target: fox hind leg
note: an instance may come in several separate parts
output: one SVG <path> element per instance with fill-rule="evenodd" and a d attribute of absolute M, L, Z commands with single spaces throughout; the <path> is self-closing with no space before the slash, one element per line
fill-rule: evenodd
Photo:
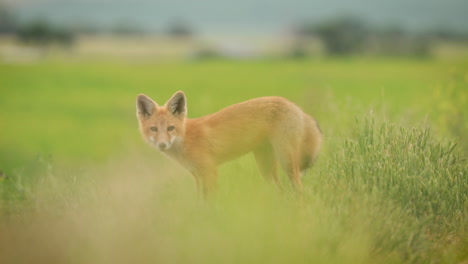
<path fill-rule="evenodd" d="M 260 172 L 265 179 L 270 182 L 274 182 L 277 187 L 281 188 L 278 176 L 278 162 L 274 154 L 273 150 L 272 145 L 267 143 L 256 149 L 254 152 L 255 159 Z"/>
<path fill-rule="evenodd" d="M 288 175 L 291 182 L 295 190 L 302 194 L 303 186 L 301 180 L 301 164 L 299 154 L 293 147 L 280 147 L 275 150 L 276 155 L 278 158 L 282 167 Z"/>

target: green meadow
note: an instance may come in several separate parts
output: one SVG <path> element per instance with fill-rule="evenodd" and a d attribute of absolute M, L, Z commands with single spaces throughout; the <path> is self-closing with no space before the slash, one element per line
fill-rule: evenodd
<path fill-rule="evenodd" d="M 468 261 L 468 121 L 468 60 L 385 58 L 322 58 L 298 60 L 278 60 L 274 59 L 237 61 L 222 60 L 157 62 L 82 60 L 50 58 L 30 64 L 0 64 L 0 169 L 6 176 L 0 177 L 0 263 L 464 263 Z M 305 191 L 301 197 L 294 193 L 286 176 L 281 174 L 284 190 L 280 191 L 262 179 L 250 154 L 221 166 L 218 192 L 213 199 L 205 201 L 197 195 L 193 178 L 178 165 L 144 143 L 138 131 L 135 110 L 135 97 L 142 92 L 162 104 L 178 89 L 187 94 L 189 117 L 198 117 L 250 98 L 271 95 L 283 96 L 295 102 L 319 121 L 325 140 L 321 154 L 315 166 L 303 176 Z"/>

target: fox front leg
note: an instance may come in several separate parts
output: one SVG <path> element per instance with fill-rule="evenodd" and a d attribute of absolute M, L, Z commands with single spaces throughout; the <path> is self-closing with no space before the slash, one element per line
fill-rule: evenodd
<path fill-rule="evenodd" d="M 197 188 L 198 192 L 202 194 L 205 199 L 209 198 L 211 196 L 215 193 L 217 185 L 217 180 L 218 174 L 216 169 L 212 170 L 207 170 L 197 171 L 192 173 L 196 180 Z"/>

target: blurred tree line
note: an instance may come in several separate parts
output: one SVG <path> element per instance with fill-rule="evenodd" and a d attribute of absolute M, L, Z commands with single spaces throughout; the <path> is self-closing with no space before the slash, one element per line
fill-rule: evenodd
<path fill-rule="evenodd" d="M 144 35 L 148 33 L 136 24 L 128 21 L 120 21 L 108 28 L 100 28 L 95 25 L 87 23 L 71 26 L 62 26 L 60 27 L 41 18 L 30 21 L 26 23 L 19 23 L 16 17 L 7 6 L 0 3 L 0 35 L 13 35 L 19 40 L 25 43 L 38 45 L 57 44 L 68 46 L 73 44 L 78 34 L 96 35 L 101 34 L 106 34 L 130 36 Z M 194 31 L 190 25 L 182 20 L 177 20 L 167 26 L 164 34 L 170 37 L 181 39 L 187 39 L 194 36 Z"/>
<path fill-rule="evenodd" d="M 21 41 L 32 44 L 45 44 L 56 43 L 64 45 L 70 45 L 74 40 L 74 34 L 69 28 L 61 28 L 54 26 L 43 19 L 39 19 L 23 24 L 19 23 L 13 13 L 4 5 L 0 5 L 0 35 L 14 35 Z"/>
<path fill-rule="evenodd" d="M 323 44 L 328 55 L 337 56 L 360 54 L 367 54 L 397 56 L 428 56 L 432 44 L 437 41 L 444 40 L 462 42 L 468 41 L 468 34 L 456 32 L 448 30 L 434 30 L 418 33 L 405 31 L 404 29 L 397 27 L 388 27 L 374 28 L 364 21 L 354 16 L 343 16 L 325 20 L 319 23 L 301 23 L 294 31 L 295 45 L 292 52 L 292 56 L 307 56 L 306 45 L 312 39 L 319 39 Z"/>
<path fill-rule="evenodd" d="M 14 16 L 10 11 L 8 11 L 10 10 L 0 3 L 0 33 L 12 33 L 16 31 L 17 29 L 16 20 Z"/>
<path fill-rule="evenodd" d="M 418 56 L 423 57 L 429 55 L 431 45 L 436 41 L 445 40 L 460 42 L 468 42 L 468 33 L 459 33 L 448 30 L 433 30 L 422 33 L 409 32 L 397 27 L 375 28 L 359 18 L 352 16 L 343 16 L 324 20 L 318 23 L 307 22 L 298 25 L 292 33 L 294 43 L 290 49 L 289 55 L 298 58 L 311 55 L 308 46 L 310 42 L 318 39 L 323 44 L 326 54 L 333 56 L 342 56 L 358 54 L 365 54 L 399 56 Z M 99 28 L 95 25 L 91 24 L 58 27 L 44 19 L 38 19 L 24 23 L 19 23 L 15 16 L 6 5 L 0 4 L 0 35 L 5 34 L 13 35 L 22 42 L 41 45 L 56 44 L 68 46 L 73 44 L 78 34 L 108 34 L 128 36 L 144 35 L 149 33 L 136 24 L 126 21 L 121 21 L 109 28 Z M 178 40 L 188 40 L 196 35 L 191 24 L 179 19 L 167 25 L 163 34 Z"/>

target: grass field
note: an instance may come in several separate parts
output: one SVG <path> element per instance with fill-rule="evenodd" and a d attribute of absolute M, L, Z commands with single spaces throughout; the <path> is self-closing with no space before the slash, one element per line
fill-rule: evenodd
<path fill-rule="evenodd" d="M 9 176 L 0 180 L 0 263 L 348 263 L 466 263 L 468 259 L 468 180 L 467 144 L 468 61 L 357 58 L 290 61 L 286 60 L 177 62 L 169 63 L 46 60 L 27 65 L 0 64 L 0 168 Z M 261 178 L 250 154 L 220 167 L 219 189 L 215 199 L 208 201 L 197 200 L 193 178 L 177 165 L 146 145 L 138 134 L 134 103 L 137 94 L 144 93 L 162 103 L 178 89 L 187 94 L 189 117 L 196 117 L 213 112 L 231 104 L 255 97 L 269 95 L 283 96 L 295 102 L 319 121 L 325 136 L 324 148 L 316 166 L 304 176 L 305 193 L 300 200 L 292 191 L 286 177 L 282 176 L 286 191 L 280 192 Z"/>

